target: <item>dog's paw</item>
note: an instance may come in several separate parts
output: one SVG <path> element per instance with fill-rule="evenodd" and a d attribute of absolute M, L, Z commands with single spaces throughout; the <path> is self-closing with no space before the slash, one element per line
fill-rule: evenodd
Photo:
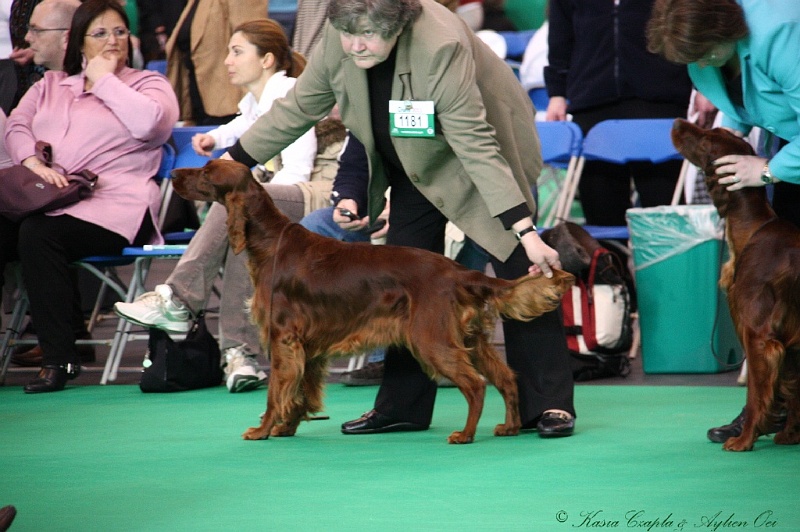
<path fill-rule="evenodd" d="M 519 425 L 514 426 L 510 426 L 506 424 L 497 424 L 494 429 L 494 436 L 515 436 L 519 434 L 520 429 Z"/>
<path fill-rule="evenodd" d="M 729 438 L 723 445 L 723 449 L 729 451 L 740 452 L 745 451 L 749 451 L 753 450 L 754 440 L 751 438 L 740 436 L 738 437 Z"/>
<path fill-rule="evenodd" d="M 243 439 L 248 440 L 263 440 L 269 438 L 269 431 L 264 430 L 263 427 L 251 427 L 242 435 Z"/>
<path fill-rule="evenodd" d="M 454 431 L 448 438 L 448 443 L 453 444 L 465 444 L 472 443 L 474 439 L 474 435 L 469 435 L 461 431 Z"/>

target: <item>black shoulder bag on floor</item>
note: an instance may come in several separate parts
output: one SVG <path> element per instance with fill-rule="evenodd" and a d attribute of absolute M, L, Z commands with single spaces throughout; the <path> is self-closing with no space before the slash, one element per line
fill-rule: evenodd
<path fill-rule="evenodd" d="M 203 313 L 199 313 L 192 326 L 184 340 L 174 341 L 166 331 L 154 328 L 149 329 L 148 349 L 140 382 L 142 392 L 152 393 L 175 392 L 217 386 L 222 382 L 223 372 L 220 366 L 221 353 L 217 341 L 207 329 Z"/>

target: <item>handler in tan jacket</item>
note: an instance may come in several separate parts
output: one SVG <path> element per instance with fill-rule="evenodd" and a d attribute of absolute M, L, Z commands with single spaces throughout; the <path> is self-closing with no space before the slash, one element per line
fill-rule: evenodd
<path fill-rule="evenodd" d="M 543 243 L 531 223 L 535 205 L 531 191 L 543 165 L 531 102 L 510 68 L 474 35 L 455 14 L 431 0 L 332 0 L 325 32 L 293 90 L 264 114 L 225 156 L 249 165 L 268 160 L 338 105 L 343 122 L 365 146 L 369 160 L 368 205 L 359 205 L 351 198 L 343 198 L 339 206 L 370 215 L 365 221 L 349 222 L 343 217 L 333 218 L 345 228 L 359 228 L 382 212 L 386 189 L 391 186 L 388 244 L 408 245 L 442 253 L 445 224 L 449 220 L 490 253 L 497 277 L 510 278 L 560 267 L 558 253 Z M 542 436 L 569 436 L 574 428 L 573 386 L 561 316 L 557 310 L 528 323 L 504 322 L 507 361 L 519 376 L 521 420 L 526 428 L 536 428 Z M 407 350 L 394 347 L 387 349 L 385 376 L 373 411 L 341 427 L 346 434 L 356 434 L 425 429 L 430 424 L 436 388 Z"/>

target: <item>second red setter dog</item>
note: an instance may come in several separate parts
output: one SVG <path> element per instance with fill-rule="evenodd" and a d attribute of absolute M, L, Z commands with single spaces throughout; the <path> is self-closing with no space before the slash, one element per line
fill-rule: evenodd
<path fill-rule="evenodd" d="M 248 429 L 242 437 L 252 440 L 294 435 L 300 421 L 323 408 L 322 395 L 329 357 L 344 356 L 391 344 L 407 346 L 431 376 L 443 375 L 453 381 L 468 401 L 466 427 L 449 435 L 449 443 L 472 443 L 483 405 L 486 384 L 481 374 L 497 387 L 506 402 L 505 422 L 494 429 L 497 436 L 516 435 L 520 429 L 517 388 L 514 373 L 501 361 L 489 338 L 498 315 L 525 321 L 557 308 L 563 293 L 573 285 L 573 275 L 556 270 L 552 278 L 526 276 L 514 281 L 496 279 L 462 267 L 438 254 L 407 247 L 344 243 L 312 233 L 284 216 L 243 164 L 215 159 L 202 168 L 173 170 L 175 190 L 186 199 L 221 202 L 227 207 L 229 240 L 234 252 L 248 251 L 249 267 L 255 290 L 251 305 L 253 320 L 260 326 L 262 343 L 272 355 L 267 407 L 260 426 Z"/>
<path fill-rule="evenodd" d="M 769 204 L 764 187 L 749 187 L 728 192 L 727 185 L 719 185 L 714 161 L 725 155 L 752 155 L 753 151 L 748 143 L 722 128 L 704 130 L 680 118 L 675 123 L 672 133 L 673 142 L 681 154 L 704 171 L 709 192 L 719 213 L 725 220 L 730 259 L 723 268 L 719 285 L 727 292 L 733 322 L 746 354 L 748 366 L 748 385 L 744 427 L 741 436 L 727 439 L 723 449 L 734 451 L 751 450 L 756 440 L 773 422 L 770 417 L 774 409 L 776 396 L 783 398 L 788 415 L 785 428 L 774 436 L 774 442 L 780 444 L 800 444 L 800 406 L 798 392 L 800 369 L 800 231 L 791 223 L 779 220 Z"/>

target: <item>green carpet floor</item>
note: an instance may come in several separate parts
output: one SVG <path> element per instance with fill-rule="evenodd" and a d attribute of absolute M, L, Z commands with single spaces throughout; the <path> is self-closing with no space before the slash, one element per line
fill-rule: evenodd
<path fill-rule="evenodd" d="M 737 529 L 800 530 L 799 447 L 783 447 L 762 436 L 753 453 L 728 453 L 705 439 L 706 428 L 729 420 L 743 404 L 745 389 L 732 387 L 577 386 L 578 429 L 572 438 L 544 441 L 533 432 L 512 438 L 494 438 L 491 429 L 503 417 L 500 395 L 491 388 L 474 445 L 447 446 L 446 436 L 464 423 L 467 408 L 457 389 L 440 390 L 431 431 L 369 436 L 343 436 L 338 425 L 371 408 L 376 388 L 349 388 L 333 384 L 327 388 L 327 413 L 332 419 L 301 424 L 297 437 L 255 442 L 241 441 L 240 434 L 257 420 L 266 400 L 263 392 L 233 395 L 223 388 L 167 395 L 144 395 L 134 386 L 80 386 L 55 394 L 26 397 L 18 386 L 0 389 L 0 506 L 13 503 L 19 511 L 11 530 L 123 530 L 127 531 L 236 530 L 491 530 L 562 531 L 602 528 L 652 530 L 726 530 Z"/>

